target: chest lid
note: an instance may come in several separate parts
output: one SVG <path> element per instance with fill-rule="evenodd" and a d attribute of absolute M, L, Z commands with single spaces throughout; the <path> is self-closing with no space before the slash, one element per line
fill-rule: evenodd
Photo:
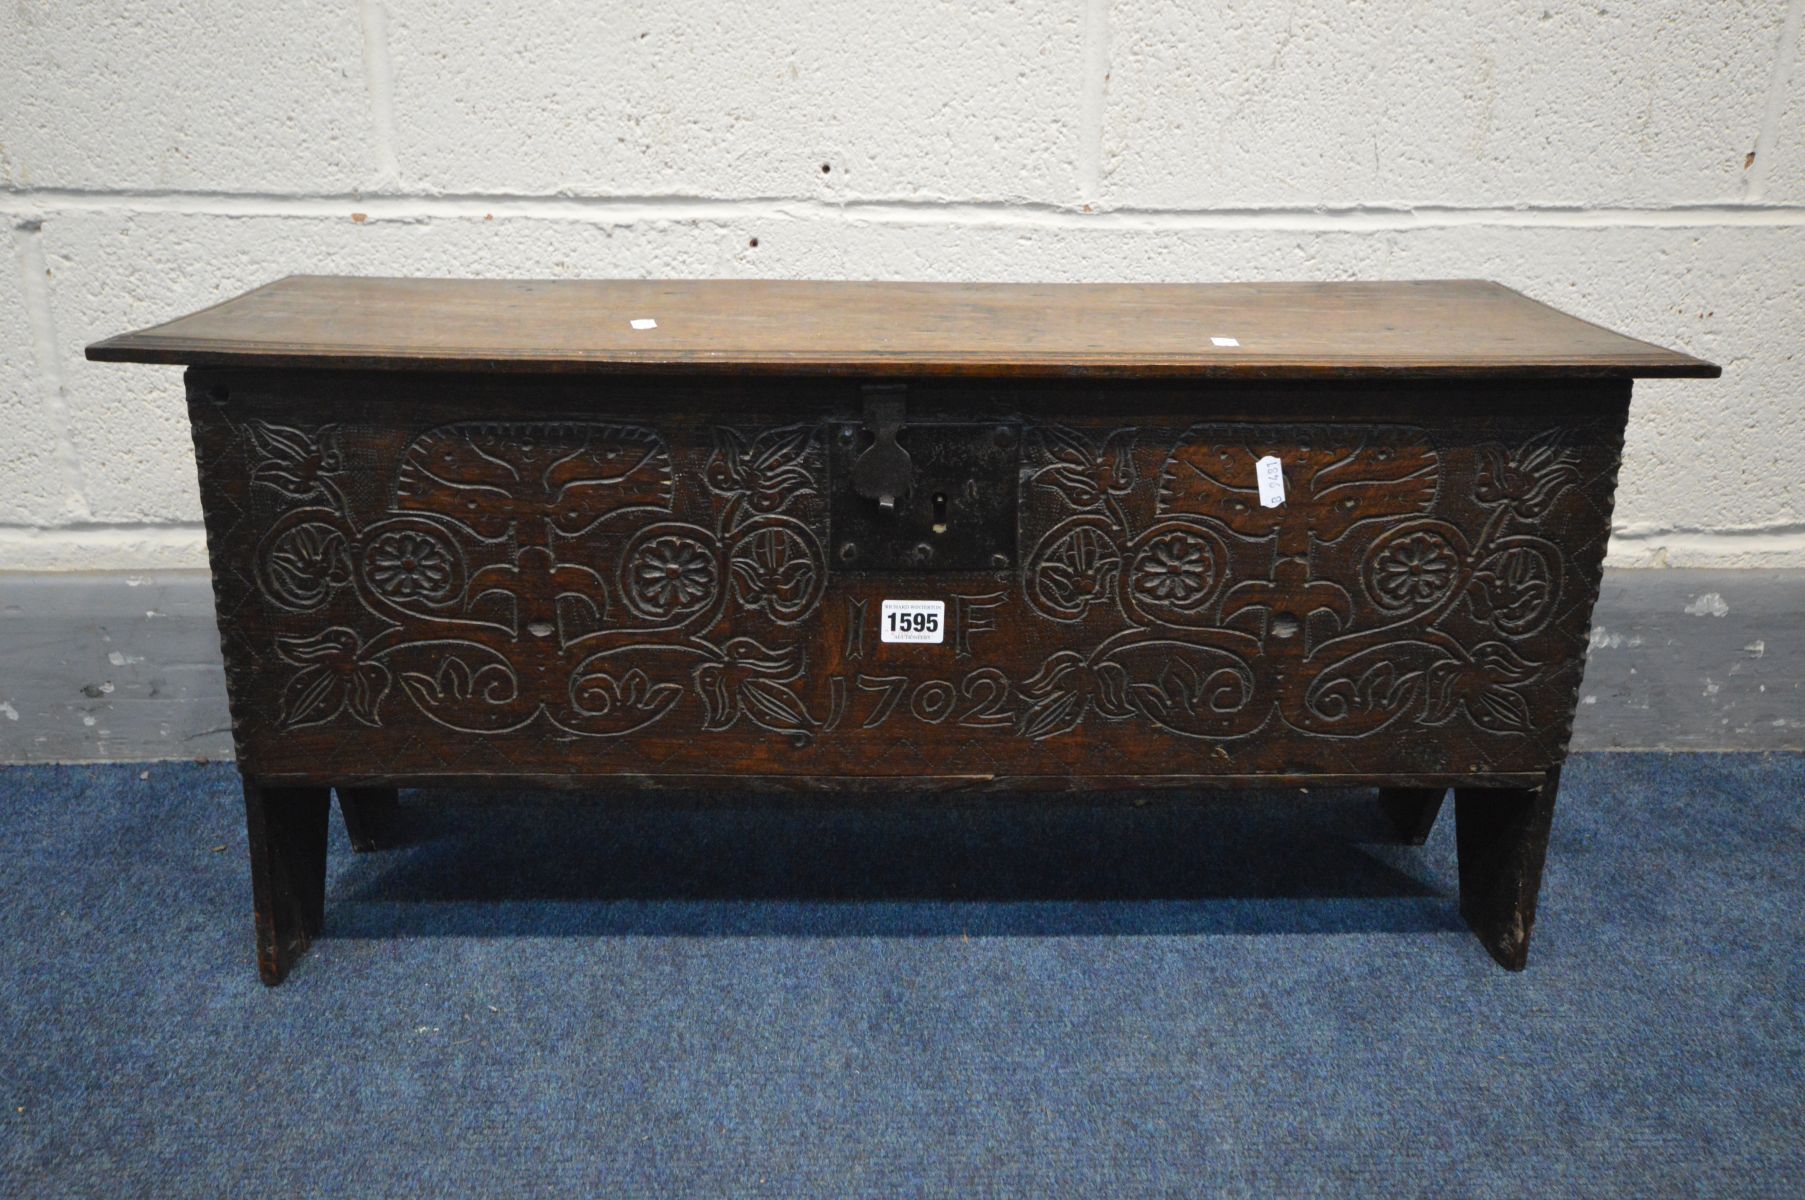
<path fill-rule="evenodd" d="M 1617 377 L 1716 377 L 1714 364 L 1606 330 L 1487 281 L 1170 284 L 1062 284 L 599 280 L 544 281 L 290 276 L 199 312 L 88 346 L 92 360 L 239 366 L 523 372 L 1110 378 Z"/>

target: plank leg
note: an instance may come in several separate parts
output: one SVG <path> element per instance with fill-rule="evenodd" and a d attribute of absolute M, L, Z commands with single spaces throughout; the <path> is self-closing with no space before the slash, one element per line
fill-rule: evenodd
<path fill-rule="evenodd" d="M 361 854 L 393 846 L 399 808 L 397 788 L 389 787 L 340 787 L 335 789 L 342 818 L 353 849 Z"/>
<path fill-rule="evenodd" d="M 326 787 L 266 787 L 247 777 L 244 782 L 259 973 L 265 985 L 280 985 L 323 925 L 327 832 L 331 792 Z"/>
<path fill-rule="evenodd" d="M 1381 788 L 1379 795 L 1379 803 L 1395 831 L 1398 841 L 1404 844 L 1420 846 L 1426 842 L 1444 802 L 1447 789 L 1423 788 Z"/>
<path fill-rule="evenodd" d="M 1556 768 L 1541 786 L 1527 789 L 1456 789 L 1456 826 L 1461 915 L 1491 955 L 1508 970 L 1519 971 L 1525 968 L 1560 776 Z"/>

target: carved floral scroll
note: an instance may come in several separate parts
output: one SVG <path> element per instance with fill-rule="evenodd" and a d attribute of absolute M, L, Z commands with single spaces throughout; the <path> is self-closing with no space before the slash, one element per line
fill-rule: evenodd
<path fill-rule="evenodd" d="M 1553 665 L 1536 639 L 1567 600 L 1562 551 L 1539 534 L 1539 520 L 1579 478 L 1581 458 L 1562 429 L 1464 447 L 1457 474 L 1429 431 L 1397 426 L 1200 424 L 1185 430 L 1034 428 L 1025 449 L 1021 570 L 971 612 L 1039 627 L 1016 644 L 1044 647 L 1034 663 L 975 664 L 941 679 L 860 673 L 815 678 L 826 645 L 819 618 L 829 587 L 820 427 L 807 423 L 752 430 L 716 427 L 704 459 L 686 470 L 659 429 L 628 423 L 577 421 L 450 422 L 418 433 L 388 462 L 344 427 L 244 419 L 235 428 L 252 490 L 281 511 L 262 531 L 248 571 L 257 602 L 283 618 L 268 667 L 283 672 L 279 728 L 350 722 L 379 727 L 411 713 L 455 732 L 482 736 L 543 726 L 576 737 L 613 737 L 674 721 L 704 735 L 751 727 L 801 740 L 904 718 L 1038 741 L 1069 735 L 1091 723 L 1138 722 L 1180 737 L 1230 740 L 1276 727 L 1324 739 L 1362 738 L 1401 721 L 1436 727 L 1460 720 L 1482 735 L 1525 735 L 1535 719 L 1527 696 Z M 1268 453 L 1284 462 L 1287 503 L 1262 507 L 1251 464 Z M 843 662 L 864 653 L 863 597 L 849 595 Z M 386 479 L 385 504 L 352 501 L 354 471 Z M 971 657 L 969 629 L 958 636 L 959 658 Z"/>

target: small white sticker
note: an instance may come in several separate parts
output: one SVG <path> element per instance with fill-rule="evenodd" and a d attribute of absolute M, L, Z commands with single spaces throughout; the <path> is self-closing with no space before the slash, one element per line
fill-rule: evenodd
<path fill-rule="evenodd" d="M 656 319 L 646 318 L 630 319 L 630 325 L 632 329 L 641 331 L 655 329 L 657 325 Z"/>
<path fill-rule="evenodd" d="M 1285 487 L 1281 462 L 1277 457 L 1268 455 L 1259 459 L 1256 464 L 1256 476 L 1261 506 L 1269 508 L 1276 507 L 1284 503 L 1285 497 Z"/>
<path fill-rule="evenodd" d="M 945 620 L 945 602 L 936 600 L 886 600 L 882 601 L 880 611 L 880 633 L 882 642 L 942 644 L 944 640 Z"/>
<path fill-rule="evenodd" d="M 1238 347 L 1240 344 L 1237 338 L 1231 337 L 1212 336 L 1210 340 L 1215 347 Z"/>

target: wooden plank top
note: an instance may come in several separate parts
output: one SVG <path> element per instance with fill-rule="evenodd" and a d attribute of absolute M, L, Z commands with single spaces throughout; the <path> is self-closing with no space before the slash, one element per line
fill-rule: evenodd
<path fill-rule="evenodd" d="M 1487 281 L 1317 282 L 1198 284 L 1059 284 L 712 281 L 542 281 L 290 276 L 189 316 L 88 346 L 89 359 L 176 364 L 479 371 L 1112 377 L 1300 378 L 1417 377 L 1716 377 L 1721 369 L 1705 361 L 1609 331 Z"/>

